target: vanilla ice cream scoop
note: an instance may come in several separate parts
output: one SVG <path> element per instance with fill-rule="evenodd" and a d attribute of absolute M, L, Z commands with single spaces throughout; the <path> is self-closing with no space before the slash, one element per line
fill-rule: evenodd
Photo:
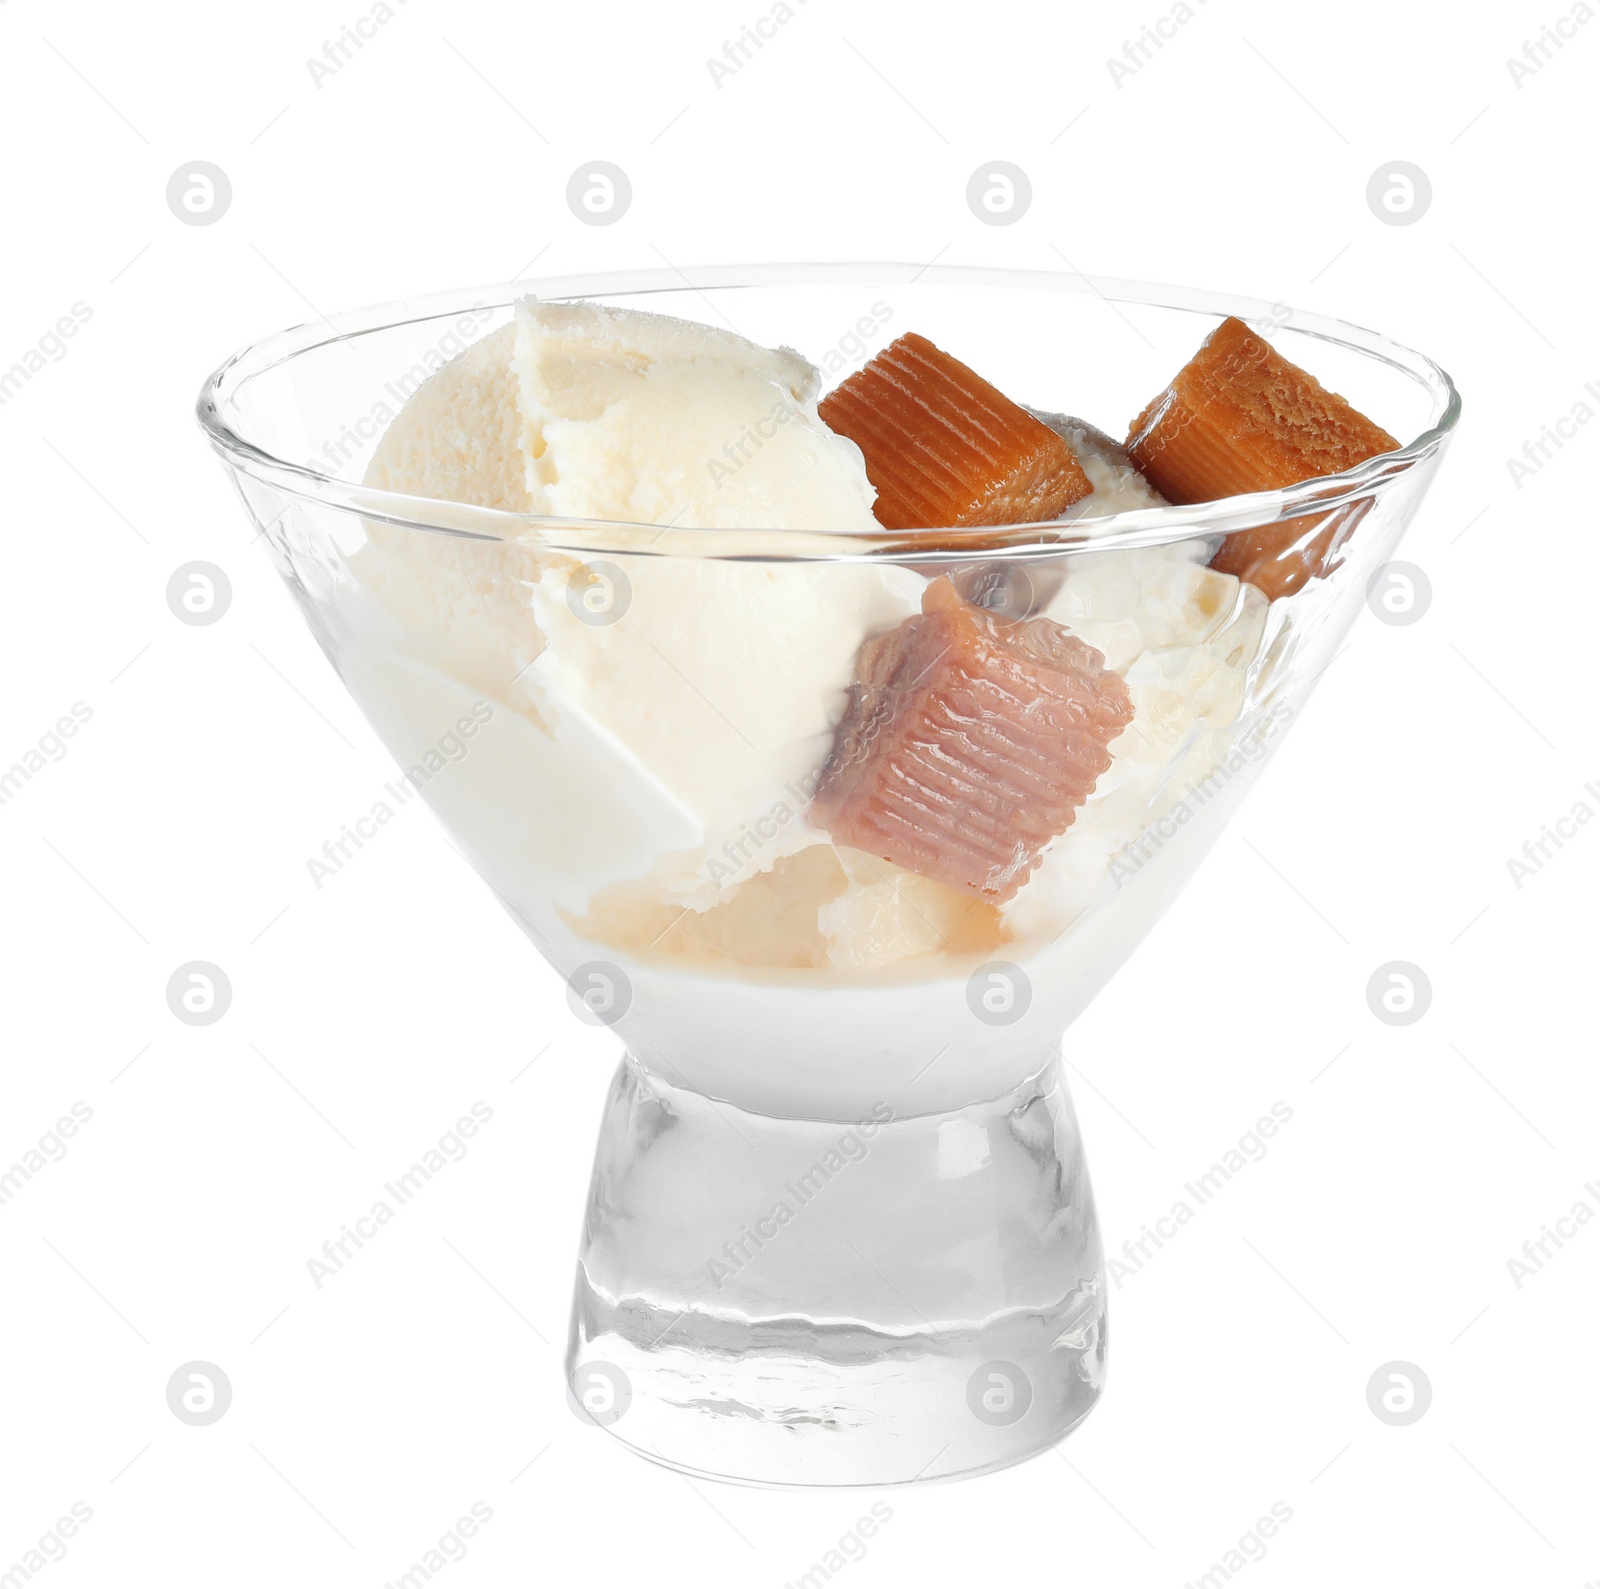
<path fill-rule="evenodd" d="M 793 350 L 764 348 L 728 331 L 660 315 L 593 304 L 524 300 L 517 305 L 516 318 L 457 356 L 419 387 L 380 440 L 364 482 L 379 489 L 523 513 L 705 528 L 765 528 L 875 533 L 874 492 L 856 444 L 831 432 L 816 414 L 820 372 Z"/>
<path fill-rule="evenodd" d="M 856 444 L 830 431 L 816 413 L 820 373 L 792 349 L 764 349 L 731 332 L 674 318 L 584 303 L 528 301 L 517 306 L 514 366 L 521 406 L 527 489 L 535 511 L 551 515 L 713 528 L 774 528 L 875 533 L 874 493 Z"/>
<path fill-rule="evenodd" d="M 542 823 L 551 833 L 579 828 L 603 789 L 629 789 L 629 830 L 582 859 L 592 887 L 641 873 L 641 851 L 657 857 L 651 888 L 699 908 L 722 897 L 727 880 L 765 872 L 791 851 L 825 841 L 804 821 L 808 777 L 825 756 L 865 638 L 917 611 L 923 579 L 896 565 L 791 563 L 551 550 L 538 529 L 489 542 L 371 523 L 357 572 L 400 625 L 408 652 L 535 722 L 566 773 L 537 779 Z M 861 452 L 816 417 L 819 372 L 794 351 L 761 348 L 728 331 L 635 310 L 524 300 L 513 321 L 450 362 L 417 391 L 382 439 L 366 476 L 370 486 L 534 514 L 712 528 L 774 528 L 877 532 Z M 554 891 L 565 905 L 582 907 L 588 891 L 565 884 Z M 617 608 L 595 612 L 590 602 L 601 581 Z"/>
<path fill-rule="evenodd" d="M 794 351 L 764 348 L 720 328 L 588 303 L 522 301 L 513 321 L 448 362 L 415 392 L 378 443 L 365 484 L 392 491 L 522 513 L 720 528 L 789 528 L 873 533 L 873 492 L 858 448 L 835 434 L 816 415 L 819 372 Z M 660 698 L 652 709 L 652 685 L 633 654 L 647 636 L 695 678 L 729 672 L 727 659 L 742 655 L 750 634 L 772 627 L 762 654 L 782 675 L 771 687 L 770 712 L 737 702 L 733 716 L 765 725 L 771 740 L 810 743 L 848 681 L 848 663 L 883 605 L 874 598 L 891 575 L 845 576 L 857 604 L 826 611 L 805 569 L 794 568 L 763 582 L 760 618 L 729 601 L 727 575 L 712 562 L 630 560 L 640 617 L 628 632 L 587 630 L 572 622 L 562 603 L 579 558 L 548 551 L 537 532 L 496 542 L 371 524 L 359 574 L 436 662 L 459 679 L 537 718 L 546 681 L 528 672 L 544 650 L 550 623 L 564 628 L 569 657 L 550 659 L 555 674 L 578 691 L 574 702 L 628 731 L 673 716 Z M 692 761 L 694 744 L 669 732 L 645 736 L 642 753 L 658 748 L 680 762 Z M 695 642 L 694 654 L 678 658 L 663 612 L 675 612 L 674 631 Z M 742 663 L 745 694 L 757 682 Z M 657 695 L 678 681 L 656 678 Z"/>

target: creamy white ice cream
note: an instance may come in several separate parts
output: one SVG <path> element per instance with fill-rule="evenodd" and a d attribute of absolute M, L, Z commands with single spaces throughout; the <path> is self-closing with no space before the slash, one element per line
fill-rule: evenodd
<path fill-rule="evenodd" d="M 1063 557 L 1035 592 L 1045 614 L 1096 647 L 1128 684 L 1135 719 L 1111 747 L 1112 766 L 1026 886 L 1001 910 L 829 840 L 805 815 L 866 640 L 918 612 L 926 575 L 902 564 L 766 562 L 550 550 L 538 531 L 490 544 L 374 524 L 353 566 L 392 624 L 367 660 L 371 692 L 394 740 L 409 704 L 432 698 L 413 661 L 515 713 L 489 736 L 495 780 L 457 830 L 513 828 L 517 896 L 558 906 L 580 935 L 638 954 L 757 966 L 864 971 L 920 957 L 924 964 L 1057 940 L 1105 887 L 1112 858 L 1225 756 L 1266 619 L 1258 591 L 1205 567 L 1203 544 Z M 626 309 L 534 301 L 419 388 L 381 442 L 366 478 L 373 487 L 547 516 L 717 529 L 878 530 L 860 451 L 817 418 L 818 372 L 793 351 L 763 349 L 727 331 Z M 1116 444 L 1080 421 L 1041 414 L 1073 447 L 1096 489 L 1069 516 L 1097 516 L 1161 503 Z"/>
<path fill-rule="evenodd" d="M 508 324 L 464 350 L 416 390 L 381 439 L 365 476 L 365 484 L 381 489 L 517 512 L 530 512 L 522 423 L 511 361 L 516 327 Z"/>
<path fill-rule="evenodd" d="M 627 610 L 613 623 L 592 623 L 581 605 L 587 571 L 550 570 L 532 590 L 534 612 L 549 643 L 532 672 L 547 688 L 556 736 L 571 713 L 580 715 L 612 734 L 705 830 L 711 856 L 743 825 L 784 805 L 800 814 L 810 799 L 807 783 L 829 750 L 865 637 L 892 628 L 919 610 L 923 579 L 896 565 L 805 564 L 765 565 L 692 559 L 621 557 L 611 563 L 628 580 Z M 747 870 L 735 854 L 715 874 L 691 861 L 677 887 L 701 895 Z M 793 822 L 781 845 L 765 845 L 751 858 L 762 869 L 801 840 L 802 823 Z"/>
<path fill-rule="evenodd" d="M 490 697 L 529 711 L 532 698 L 522 679 L 544 644 L 532 614 L 530 593 L 547 561 L 535 545 L 477 540 L 368 522 L 368 542 L 355 559 L 356 572 L 397 620 L 408 645 L 420 649 L 448 673 Z M 366 473 L 364 482 L 379 489 L 515 512 L 530 512 L 522 423 L 511 365 L 515 327 L 507 324 L 451 360 L 416 390 L 381 438 Z"/>
<path fill-rule="evenodd" d="M 703 907 L 726 900 L 729 886 L 822 838 L 804 822 L 808 778 L 826 754 L 864 639 L 917 611 L 923 579 L 898 565 L 764 564 L 639 555 L 585 558 L 545 550 L 537 537 L 491 544 L 373 524 L 359 574 L 438 668 L 532 717 L 569 756 L 570 776 L 544 781 L 538 799 L 558 831 L 571 831 L 594 806 L 596 781 L 633 789 L 638 823 L 670 841 L 650 879 L 661 896 Z M 876 531 L 860 450 L 816 417 L 819 372 L 792 351 L 763 349 L 726 331 L 638 311 L 524 301 L 514 321 L 451 362 L 415 394 L 379 444 L 366 483 L 392 490 L 552 515 L 711 527 Z M 637 847 L 613 829 L 609 842 L 589 857 L 591 888 L 637 873 Z M 564 886 L 562 904 L 580 909 L 585 901 Z"/>
<path fill-rule="evenodd" d="M 526 299 L 517 309 L 514 369 L 520 398 L 527 487 L 536 511 L 550 515 L 713 528 L 776 528 L 871 533 L 878 529 L 871 510 L 875 495 L 856 444 L 828 430 L 816 413 L 820 373 L 791 349 L 764 349 L 728 331 L 667 317 L 585 303 L 542 303 Z"/>
<path fill-rule="evenodd" d="M 1091 494 L 1070 505 L 1060 518 L 1067 522 L 1164 505 L 1166 501 L 1149 483 L 1132 462 L 1123 446 L 1104 432 L 1078 418 L 1035 409 L 1028 410 L 1062 437 L 1073 451 L 1093 488 Z"/>
<path fill-rule="evenodd" d="M 1134 707 L 1133 723 L 1109 746 L 1113 762 L 1070 827 L 1048 848 L 1030 882 L 1005 908 L 1006 925 L 1022 939 L 1052 931 L 1081 914 L 1106 882 L 1112 858 L 1192 791 L 1229 752 L 1230 733 L 1244 703 L 1247 674 L 1259 652 L 1269 604 L 1258 589 L 1203 565 L 1203 547 L 1187 542 L 1169 546 L 1080 555 L 1068 561 L 1066 576 L 1045 614 L 1094 645 L 1125 681 Z"/>

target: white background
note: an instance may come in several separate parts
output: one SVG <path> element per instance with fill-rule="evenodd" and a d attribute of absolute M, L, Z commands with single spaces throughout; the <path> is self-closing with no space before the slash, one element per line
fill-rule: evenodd
<path fill-rule="evenodd" d="M 614 1040 L 571 1020 L 559 986 L 417 803 L 320 893 L 304 864 L 394 773 L 283 592 L 190 418 L 201 378 L 236 346 L 320 312 L 519 274 L 754 258 L 934 258 L 1170 279 L 1284 300 L 1378 326 L 1438 356 L 1466 395 L 1460 437 L 1403 551 L 1432 581 L 1432 609 L 1409 628 L 1362 619 L 1284 751 L 1195 884 L 1069 1040 L 1109 1250 L 1133 1236 L 1278 1099 L 1295 1113 L 1270 1150 L 1112 1298 L 1112 1371 L 1102 1407 L 1058 1452 L 981 1481 L 885 1496 L 894 1516 L 843 1575 L 855 1587 L 994 1579 L 1183 1586 L 1280 1501 L 1294 1511 L 1249 1582 L 1579 1586 L 1599 1577 L 1596 1333 L 1600 1224 L 1587 1226 L 1518 1290 L 1506 1262 L 1597 1182 L 1593 918 L 1600 831 L 1589 825 L 1519 890 L 1505 863 L 1600 780 L 1592 633 L 1597 576 L 1592 424 L 1518 486 L 1506 461 L 1599 383 L 1591 160 L 1600 21 L 1517 85 L 1506 65 L 1566 3 L 1441 6 L 1354 0 L 1333 10 L 1213 0 L 1120 87 L 1105 66 L 1164 2 L 931 9 L 812 0 L 720 88 L 704 64 L 761 4 L 601 7 L 413 0 L 320 87 L 306 68 L 362 1 L 142 7 L 0 0 L 1 369 L 82 301 L 93 318 L 0 412 L 0 465 L 7 483 L 0 764 L 18 758 L 79 700 L 94 716 L 0 813 L 5 985 L 0 1168 L 81 1099 L 94 1119 L 0 1211 L 0 1573 L 79 1501 L 94 1517 L 41 1575 L 48 1585 L 382 1585 L 479 1501 L 494 1513 L 446 1582 L 787 1583 L 806 1571 L 878 1497 L 697 1484 L 638 1460 L 567 1412 L 559 1366 L 580 1210 Z M 321 1292 L 305 1262 L 476 1099 L 495 1110 L 470 1152 Z M 973 168 L 1001 158 L 1031 174 L 1033 209 L 1011 228 L 980 226 L 963 199 Z M 568 175 L 597 158 L 631 174 L 633 209 L 612 228 L 579 225 L 563 202 Z M 163 595 L 173 569 L 201 557 L 229 572 L 234 603 L 214 627 L 178 624 Z M 235 994 L 224 1020 L 192 1029 L 167 1012 L 166 978 L 193 958 L 224 966 Z M 203 158 L 229 173 L 233 207 L 215 226 L 180 226 L 163 197 L 174 168 Z M 221 1365 L 235 1397 L 220 1423 L 191 1429 L 166 1409 L 167 1377 L 191 1358 Z M 1380 1025 L 1364 997 L 1374 967 L 1399 958 L 1426 969 L 1434 1003 L 1415 1026 Z M 1392 1429 L 1367 1410 L 1368 1376 L 1394 1358 L 1420 1365 L 1434 1387 L 1426 1417 Z M 1430 175 L 1432 208 L 1413 226 L 1380 225 L 1364 199 L 1370 174 L 1403 159 Z"/>

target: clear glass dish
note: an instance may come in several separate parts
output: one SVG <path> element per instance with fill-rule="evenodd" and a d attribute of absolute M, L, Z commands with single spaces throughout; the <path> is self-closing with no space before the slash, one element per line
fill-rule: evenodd
<path fill-rule="evenodd" d="M 1063 1035 L 1172 901 L 1281 740 L 1420 502 L 1460 412 L 1451 380 L 1434 362 L 1374 332 L 1246 298 L 1049 273 L 893 264 L 667 270 L 520 283 L 383 306 L 284 332 L 233 357 L 204 386 L 198 414 L 323 648 L 380 736 L 468 858 L 562 976 L 578 1017 L 615 1028 L 626 1049 L 605 1110 L 580 1253 L 569 1360 L 575 1407 L 647 1456 L 698 1473 L 764 1484 L 881 1484 L 988 1471 L 1045 1449 L 1088 1413 L 1103 1385 L 1106 1291 L 1092 1194 L 1059 1059 Z M 382 434 L 408 398 L 445 360 L 504 325 L 527 293 L 650 308 L 800 349 L 832 384 L 908 329 L 952 350 L 1015 400 L 1118 430 L 1178 371 L 1219 316 L 1236 314 L 1395 435 L 1413 440 L 1354 469 L 1277 492 L 997 529 L 861 534 L 556 519 L 387 492 L 362 483 Z M 1126 683 L 1135 714 L 1087 802 L 1013 898 L 995 905 L 841 844 L 807 820 L 865 640 L 914 617 L 931 582 L 946 578 L 1000 628 L 1046 614 L 1097 648 Z M 1207 566 L 1225 539 L 1276 532 L 1320 550 L 1322 574 L 1274 601 Z"/>

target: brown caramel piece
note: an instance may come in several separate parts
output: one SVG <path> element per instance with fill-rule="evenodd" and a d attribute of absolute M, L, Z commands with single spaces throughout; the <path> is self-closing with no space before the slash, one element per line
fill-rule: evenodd
<path fill-rule="evenodd" d="M 1259 588 L 1271 600 L 1294 594 L 1313 578 L 1325 578 L 1343 562 L 1342 549 L 1371 504 L 1368 499 L 1319 515 L 1305 515 L 1259 528 L 1235 532 L 1226 538 L 1209 566 Z"/>
<path fill-rule="evenodd" d="M 730 882 L 707 909 L 686 908 L 662 897 L 659 881 L 649 876 L 608 884 L 591 896 L 585 917 L 560 912 L 570 927 L 580 935 L 646 959 L 793 969 L 834 968 L 869 969 L 911 957 L 939 953 L 988 956 L 1005 937 L 999 911 L 992 905 L 844 846 L 814 844 L 737 883 Z"/>
<path fill-rule="evenodd" d="M 1400 446 L 1400 442 L 1288 360 L 1242 321 L 1231 316 L 1215 329 L 1171 383 L 1132 423 L 1127 453 L 1153 486 L 1175 504 L 1193 504 L 1238 494 L 1272 490 L 1339 472 Z M 1292 593 L 1313 577 L 1324 577 L 1336 565 L 1335 554 L 1359 519 L 1363 503 L 1322 515 L 1312 515 L 1229 535 L 1211 565 L 1255 585 L 1271 598 Z"/>
<path fill-rule="evenodd" d="M 880 523 L 892 530 L 1004 525 L 1050 520 L 1093 489 L 1089 480 L 1064 440 L 967 367 L 918 334 L 903 335 L 819 402 L 819 414 L 830 428 L 856 442 L 864 456 L 867 475 L 878 492 L 874 512 Z"/>
<path fill-rule="evenodd" d="M 995 905 L 1008 899 L 1027 881 L 1046 845 L 1067 828 L 1112 761 L 1107 747 L 1133 720 L 1129 690 L 1099 652 L 1051 620 L 1006 621 L 962 599 L 948 578 L 928 585 L 921 614 L 862 646 L 855 685 L 812 804 L 811 820 L 835 840 Z"/>

